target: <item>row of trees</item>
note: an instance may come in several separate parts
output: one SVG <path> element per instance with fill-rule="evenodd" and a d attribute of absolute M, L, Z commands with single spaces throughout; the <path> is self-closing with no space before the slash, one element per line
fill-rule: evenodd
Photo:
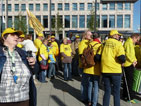
<path fill-rule="evenodd" d="M 64 29 L 63 25 L 64 26 L 62 23 L 64 22 L 62 22 L 62 18 L 59 14 L 59 11 L 54 18 L 53 16 L 51 20 L 52 22 L 51 21 L 52 31 L 55 31 L 56 35 L 56 36 L 60 34 L 60 32 Z M 26 24 L 26 18 L 22 16 L 22 13 L 18 13 L 20 14 L 16 17 L 16 21 L 14 21 L 14 25 L 15 29 L 20 30 L 22 30 L 24 33 L 25 35 L 27 33 L 28 27 Z M 90 19 L 88 21 L 88 29 L 92 31 L 94 31 L 95 18 L 94 9 L 92 9 L 90 13 Z M 96 23 L 97 25 L 97 22 Z"/>

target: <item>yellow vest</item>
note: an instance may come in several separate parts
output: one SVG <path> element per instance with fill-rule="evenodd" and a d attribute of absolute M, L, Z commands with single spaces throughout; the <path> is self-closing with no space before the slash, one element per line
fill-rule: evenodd
<path fill-rule="evenodd" d="M 52 57 L 56 63 L 56 60 L 53 49 L 54 48 L 50 47 L 48 49 L 48 54 L 49 56 L 52 55 Z M 49 57 L 48 63 L 51 63 L 51 59 Z"/>
<path fill-rule="evenodd" d="M 121 65 L 118 61 L 117 57 L 122 56 L 120 55 L 125 55 L 125 52 L 121 42 L 115 39 L 110 38 L 107 40 L 106 41 L 104 46 L 101 50 L 102 55 L 101 62 L 101 72 L 104 73 L 122 73 L 122 70 Z"/>
<path fill-rule="evenodd" d="M 18 42 L 17 47 L 22 48 L 23 48 L 23 45 L 19 43 Z"/>
<path fill-rule="evenodd" d="M 48 55 L 47 48 L 43 43 L 39 49 L 39 55 L 38 60 L 41 61 L 42 61 L 41 53 L 42 54 L 43 54 L 46 59 L 48 59 Z"/>
<path fill-rule="evenodd" d="M 126 61 L 124 65 L 126 67 L 130 66 L 134 61 L 138 61 L 137 60 L 135 56 L 135 46 L 132 39 L 131 40 L 130 36 L 124 44 L 125 53 L 126 57 Z"/>

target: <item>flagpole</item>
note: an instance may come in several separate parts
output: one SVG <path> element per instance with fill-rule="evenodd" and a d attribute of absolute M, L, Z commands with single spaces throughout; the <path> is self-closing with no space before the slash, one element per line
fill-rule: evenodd
<path fill-rule="evenodd" d="M 1 35 L 2 31 L 3 27 L 2 29 L 3 25 L 3 0 L 1 0 L 1 19 L 0 32 L 0 37 Z"/>
<path fill-rule="evenodd" d="M 8 0 L 6 0 L 6 13 L 5 18 L 6 20 L 5 27 L 8 28 Z"/>
<path fill-rule="evenodd" d="M 49 26 L 50 36 L 52 31 L 51 26 L 52 28 L 51 22 L 52 24 L 51 19 L 51 0 L 50 0 L 50 4 L 49 17 L 49 22 L 50 22 Z"/>

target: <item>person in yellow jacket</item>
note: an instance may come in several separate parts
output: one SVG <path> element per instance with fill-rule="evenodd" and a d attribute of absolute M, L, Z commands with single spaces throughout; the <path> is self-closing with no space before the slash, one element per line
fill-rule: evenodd
<path fill-rule="evenodd" d="M 53 47 L 52 46 L 51 41 L 49 41 L 47 50 L 48 52 L 48 56 L 49 56 L 48 60 L 49 66 L 48 74 L 48 78 L 51 78 L 55 79 L 56 71 L 55 66 L 56 60 Z"/>
<path fill-rule="evenodd" d="M 105 44 L 103 44 L 103 48 L 101 50 L 101 72 L 103 77 L 104 87 L 104 91 L 105 91 L 103 99 L 103 105 L 101 106 L 109 106 L 110 100 L 111 90 L 113 87 L 114 104 L 114 106 L 120 106 L 120 89 L 121 83 L 122 69 L 122 65 L 125 61 L 125 52 L 121 42 L 120 43 L 119 39 L 121 35 L 117 30 L 111 30 L 109 36 L 109 40 L 108 38 L 105 42 Z"/>
<path fill-rule="evenodd" d="M 84 102 L 88 102 L 88 105 L 91 105 L 96 106 L 98 101 L 98 96 L 99 84 L 98 86 L 99 82 L 100 71 L 98 68 L 96 71 L 94 67 L 96 66 L 93 66 L 89 68 L 84 68 L 83 71 L 81 85 L 81 89 L 82 87 L 81 91 L 82 101 Z M 89 44 L 93 46 L 94 53 L 95 55 L 97 51 L 101 44 L 99 44 L 99 42 L 95 41 L 93 41 L 92 36 L 92 35 L 91 31 L 87 30 L 89 31 L 86 31 L 84 35 L 84 38 L 80 43 L 78 48 L 80 59 L 81 62 L 81 56 L 83 53 L 84 49 L 88 47 Z M 99 41 L 98 38 L 100 38 L 100 37 L 97 33 L 97 37 L 95 34 L 95 39 L 97 39 Z"/>
<path fill-rule="evenodd" d="M 72 59 L 71 55 L 72 57 L 72 50 L 70 46 L 67 41 L 67 38 L 65 38 L 64 37 L 63 42 L 60 46 L 61 59 L 64 66 L 64 79 L 65 81 L 72 80 L 71 71 L 72 73 L 71 67 L 72 69 L 71 65 Z"/>
<path fill-rule="evenodd" d="M 23 48 L 23 45 L 21 43 L 24 41 L 25 35 L 23 34 L 19 36 L 17 47 L 22 48 Z"/>
<path fill-rule="evenodd" d="M 38 57 L 40 64 L 42 64 L 46 65 L 47 63 L 48 55 L 49 55 L 47 51 L 48 46 L 47 48 L 48 42 L 47 38 L 46 37 L 43 41 L 43 43 L 39 49 L 39 56 Z M 46 76 L 47 70 L 45 70 L 41 69 L 39 73 L 39 81 L 43 83 L 44 83 L 48 82 L 46 80 Z"/>
<path fill-rule="evenodd" d="M 55 40 L 55 36 L 51 36 L 51 41 L 52 47 L 54 51 L 55 56 L 58 56 L 59 52 L 59 48 L 57 42 Z"/>
<path fill-rule="evenodd" d="M 131 37 L 130 37 L 125 41 L 124 46 L 126 58 L 126 61 L 124 65 L 124 70 L 126 77 L 128 87 L 130 96 L 131 102 L 133 101 L 134 103 L 133 99 L 135 98 L 135 94 L 132 89 L 133 83 L 133 79 L 134 67 L 136 66 L 137 62 L 137 60 L 135 54 L 135 43 L 140 40 L 139 34 L 132 34 Z M 123 88 L 123 97 L 125 100 L 129 100 L 127 89 L 126 84 L 124 81 Z"/>
<path fill-rule="evenodd" d="M 34 41 L 34 45 L 36 46 L 37 50 L 36 55 L 38 55 L 39 48 L 41 47 L 43 38 L 44 38 L 44 36 L 41 32 L 40 34 L 38 34 L 36 39 Z"/>

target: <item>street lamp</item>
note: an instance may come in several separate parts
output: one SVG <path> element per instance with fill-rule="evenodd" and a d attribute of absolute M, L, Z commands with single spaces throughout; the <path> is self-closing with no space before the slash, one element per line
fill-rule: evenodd
<path fill-rule="evenodd" d="M 95 21 L 94 26 L 94 32 L 96 32 L 96 25 L 97 27 L 96 23 L 97 19 L 96 20 L 97 16 L 97 0 L 95 0 L 95 16 L 94 20 L 95 18 L 94 23 Z"/>
<path fill-rule="evenodd" d="M 51 29 L 52 25 L 50 24 L 52 24 L 51 19 L 51 0 L 50 1 L 50 6 L 49 15 L 49 19 L 50 23 L 49 26 L 50 36 L 52 31 Z"/>

